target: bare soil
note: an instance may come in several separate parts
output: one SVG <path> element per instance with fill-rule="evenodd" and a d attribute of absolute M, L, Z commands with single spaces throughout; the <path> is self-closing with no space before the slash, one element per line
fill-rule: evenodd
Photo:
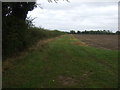
<path fill-rule="evenodd" d="M 71 86 L 76 85 L 78 81 L 72 77 L 64 76 L 60 76 L 59 75 L 58 80 L 62 85 L 69 86 Z"/>
<path fill-rule="evenodd" d="M 75 37 L 81 41 L 87 44 L 88 45 L 93 46 L 99 48 L 107 49 L 112 50 L 116 50 L 120 49 L 120 47 L 118 45 L 118 35 L 74 35 L 74 37 Z"/>

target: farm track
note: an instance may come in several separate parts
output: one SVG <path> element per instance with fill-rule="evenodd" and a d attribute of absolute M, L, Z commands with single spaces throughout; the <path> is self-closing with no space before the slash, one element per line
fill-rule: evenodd
<path fill-rule="evenodd" d="M 55 38 L 56 39 L 49 39 L 42 42 L 41 41 L 31 48 L 29 52 L 26 53 L 28 54 L 20 57 L 22 58 L 16 58 L 12 64 L 8 70 L 3 73 L 3 88 L 115 88 L 117 87 L 118 79 L 118 74 L 117 68 L 118 68 L 117 64 L 118 56 L 118 52 L 114 50 L 99 49 L 99 48 L 92 47 L 76 38 L 72 35 L 63 35 L 63 36 Z"/>

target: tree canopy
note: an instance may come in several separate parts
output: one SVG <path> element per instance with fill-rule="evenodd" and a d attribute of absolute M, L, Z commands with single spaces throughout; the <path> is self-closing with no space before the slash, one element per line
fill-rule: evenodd
<path fill-rule="evenodd" d="M 13 3 L 9 2 L 4 2 L 2 5 L 2 16 L 4 17 L 13 16 L 20 19 L 25 20 L 27 16 L 28 11 L 30 11 L 34 9 L 35 6 L 36 8 L 36 6 L 35 2 L 11 2 Z"/>

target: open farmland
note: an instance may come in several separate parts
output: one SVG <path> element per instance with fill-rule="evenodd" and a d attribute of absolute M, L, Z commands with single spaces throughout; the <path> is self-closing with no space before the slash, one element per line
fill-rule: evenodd
<path fill-rule="evenodd" d="M 108 49 L 112 50 L 116 50 L 119 49 L 118 44 L 118 35 L 74 35 L 75 37 L 89 45 L 92 46 L 99 48 Z"/>
<path fill-rule="evenodd" d="M 43 88 L 47 89 L 48 88 L 86 88 L 97 88 L 105 89 L 113 88 L 120 89 L 119 74 L 119 58 L 120 49 L 118 45 L 118 40 L 120 33 L 120 26 L 117 19 L 119 14 L 118 9 L 120 5 L 117 0 L 104 2 L 99 1 L 99 2 L 94 1 L 92 2 L 85 0 L 85 2 L 81 2 L 80 0 L 35 0 L 32 2 L 29 1 L 25 2 L 9 2 L 4 0 L 4 2 L 1 2 L 1 17 L 2 21 L 1 30 L 1 50 L 2 57 L 1 58 L 2 62 L 0 63 L 1 65 L 0 82 L 0 86 L 2 90 L 13 89 L 11 88 L 18 90 L 22 88 L 39 90 Z"/>
<path fill-rule="evenodd" d="M 118 52 L 115 50 L 108 50 L 89 46 L 85 43 L 76 38 L 72 35 L 63 35 L 63 36 L 55 38 L 56 39 L 45 40 L 46 44 L 42 45 L 38 43 L 33 49 L 29 51 L 27 55 L 21 56 L 21 58 L 19 58 L 13 59 L 3 63 L 4 72 L 3 73 L 3 88 L 117 88 L 118 86 Z"/>

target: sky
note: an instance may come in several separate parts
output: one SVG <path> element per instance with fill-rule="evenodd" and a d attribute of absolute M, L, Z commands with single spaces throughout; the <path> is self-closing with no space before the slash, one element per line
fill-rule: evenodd
<path fill-rule="evenodd" d="M 37 0 L 37 4 L 39 4 L 39 6 L 33 10 L 28 12 L 28 13 L 27 17 L 36 18 L 33 20 L 33 24 L 37 27 L 41 27 L 46 29 L 55 30 L 68 31 L 73 30 L 77 31 L 92 30 L 109 30 L 113 32 L 116 32 L 118 29 L 118 2 L 114 0 L 114 1 L 107 2 L 109 1 L 103 2 L 104 1 L 99 2 L 94 0 L 95 1 L 88 2 L 88 0 L 80 1 L 82 0 L 69 0 L 70 2 L 71 3 L 61 0 L 59 0 L 58 3 L 53 2 L 51 3 L 50 3 L 46 0 Z"/>

